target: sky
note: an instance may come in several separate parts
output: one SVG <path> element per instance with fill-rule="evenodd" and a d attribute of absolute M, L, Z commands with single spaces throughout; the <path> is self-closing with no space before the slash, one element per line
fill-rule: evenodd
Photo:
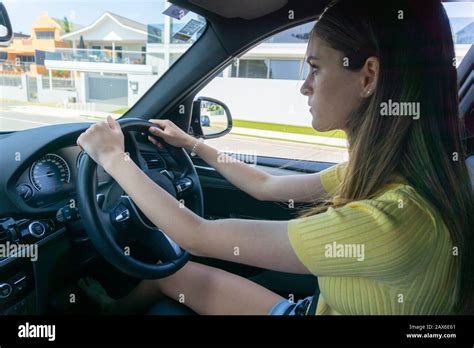
<path fill-rule="evenodd" d="M 109 11 L 126 17 L 145 24 L 158 24 L 163 22 L 163 17 L 161 14 L 169 4 L 165 4 L 165 0 L 2 0 L 8 11 L 14 31 L 30 34 L 31 29 L 31 25 L 37 18 L 41 11 L 47 10 L 51 17 L 63 19 L 66 15 L 70 21 L 85 26 L 91 24 L 105 12 Z M 453 2 L 444 4 L 449 17 L 474 17 L 474 1 L 468 2 Z"/>
<path fill-rule="evenodd" d="M 161 14 L 165 9 L 165 0 L 2 0 L 8 12 L 14 31 L 26 34 L 31 34 L 31 26 L 36 20 L 40 12 L 46 10 L 51 17 L 62 19 L 67 16 L 70 21 L 85 26 L 89 25 L 101 16 L 104 12 L 109 11 L 145 24 L 156 24 L 163 23 L 163 17 Z"/>

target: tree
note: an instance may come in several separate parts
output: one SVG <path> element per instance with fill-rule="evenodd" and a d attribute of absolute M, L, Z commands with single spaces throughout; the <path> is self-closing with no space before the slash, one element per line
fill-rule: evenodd
<path fill-rule="evenodd" d="M 71 32 L 71 28 L 70 23 L 67 17 L 65 16 L 63 21 L 64 27 L 64 31 L 67 33 Z"/>

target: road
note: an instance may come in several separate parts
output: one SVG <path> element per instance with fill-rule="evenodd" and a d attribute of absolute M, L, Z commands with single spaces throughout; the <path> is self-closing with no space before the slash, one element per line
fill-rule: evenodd
<path fill-rule="evenodd" d="M 204 142 L 222 151 L 237 152 L 250 155 L 266 156 L 293 159 L 308 160 L 314 160 L 328 162 L 341 162 L 348 159 L 347 149 L 286 141 L 260 138 L 233 134 L 231 132 L 223 137 L 214 139 L 209 139 Z M 62 123 L 83 122 L 95 122 L 95 120 L 84 117 L 67 115 L 61 116 L 59 114 L 53 115 L 14 111 L 8 109 L 12 106 L 7 103 L 2 103 L 0 110 L 0 131 L 20 130 Z"/>

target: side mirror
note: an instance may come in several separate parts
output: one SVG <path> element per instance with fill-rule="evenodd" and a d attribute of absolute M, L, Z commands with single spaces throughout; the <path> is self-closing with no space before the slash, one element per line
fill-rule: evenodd
<path fill-rule="evenodd" d="M 0 1 L 0 46 L 6 47 L 10 45 L 10 43 L 13 38 L 13 32 L 12 28 L 7 11 L 4 5 Z"/>
<path fill-rule="evenodd" d="M 232 119 L 230 111 L 225 104 L 215 99 L 207 97 L 198 97 L 193 103 L 193 109 L 190 133 L 194 136 L 200 138 L 208 139 L 220 137 L 230 132 L 232 128 Z"/>

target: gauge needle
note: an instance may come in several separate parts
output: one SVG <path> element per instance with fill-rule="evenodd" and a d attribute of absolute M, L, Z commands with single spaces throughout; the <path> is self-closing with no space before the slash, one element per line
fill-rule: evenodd
<path fill-rule="evenodd" d="M 54 176 L 54 172 L 49 172 L 48 174 L 39 176 L 35 176 L 33 177 L 38 178 L 45 177 Z"/>

